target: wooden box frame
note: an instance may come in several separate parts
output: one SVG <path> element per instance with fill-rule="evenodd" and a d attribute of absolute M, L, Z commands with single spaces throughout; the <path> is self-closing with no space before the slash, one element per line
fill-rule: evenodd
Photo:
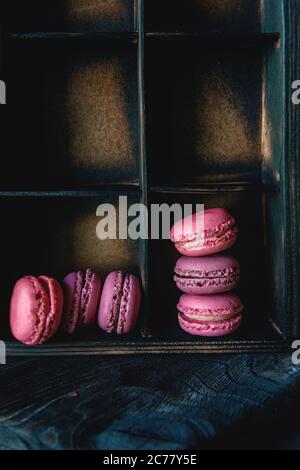
<path fill-rule="evenodd" d="M 102 170 L 88 173 L 87 180 L 81 180 L 82 173 L 74 173 L 69 181 L 41 178 L 38 183 L 33 174 L 32 182 L 13 172 L 20 156 L 12 152 L 1 178 L 0 201 L 4 215 L 4 233 L 1 239 L 6 251 L 5 266 L 9 266 L 8 274 L 3 274 L 5 287 L 1 295 L 3 331 L 9 355 L 61 355 L 151 353 L 276 351 L 288 348 L 300 332 L 299 313 L 299 173 L 299 108 L 291 102 L 291 83 L 299 77 L 300 5 L 296 0 L 261 0 L 259 13 L 260 25 L 240 31 L 226 23 L 224 29 L 196 29 L 176 24 L 181 15 L 170 26 L 156 30 L 148 30 L 154 24 L 146 18 L 150 8 L 147 0 L 137 0 L 132 3 L 132 26 L 129 31 L 116 27 L 100 30 L 85 23 L 84 30 L 46 31 L 20 29 L 15 31 L 8 21 L 5 6 L 2 12 L 2 75 L 7 83 L 7 106 L 2 112 L 4 134 L 11 137 L 15 120 L 10 113 L 17 110 L 12 94 L 19 82 L 11 73 L 18 70 L 18 60 L 10 61 L 10 53 L 17 52 L 23 66 L 25 61 L 21 54 L 29 52 L 29 67 L 39 70 L 37 55 L 30 56 L 33 49 L 39 54 L 67 44 L 67 50 L 83 51 L 96 48 L 106 57 L 106 50 L 118 57 L 118 48 L 122 48 L 122 54 L 136 54 L 136 59 L 118 69 L 132 77 L 132 67 L 136 67 L 136 101 L 128 91 L 126 106 L 135 110 L 129 112 L 134 123 L 130 130 L 136 137 L 132 152 L 136 154 L 138 164 L 127 177 L 126 172 L 115 177 L 117 162 L 111 173 L 105 173 L 105 181 L 99 182 Z M 175 323 L 160 331 L 160 321 L 164 322 L 163 316 L 176 318 L 176 304 L 171 294 L 171 302 L 164 302 L 164 291 L 155 285 L 155 274 L 158 268 L 157 259 L 166 258 L 171 282 L 174 247 L 141 240 L 139 247 L 132 248 L 133 256 L 138 256 L 135 262 L 125 256 L 115 267 L 136 269 L 141 275 L 144 292 L 143 311 L 139 330 L 129 336 L 117 338 L 96 331 L 72 338 L 62 338 L 34 348 L 24 346 L 13 341 L 7 332 L 8 306 L 7 300 L 13 281 L 30 266 L 17 266 L 16 252 L 23 259 L 22 250 L 13 248 L 19 239 L 11 234 L 17 225 L 11 221 L 13 211 L 29 212 L 29 234 L 25 241 L 29 243 L 29 253 L 36 247 L 29 242 L 36 230 L 35 222 L 38 215 L 49 208 L 71 203 L 77 200 L 85 207 L 85 202 L 113 198 L 120 194 L 128 194 L 147 205 L 154 201 L 207 201 L 208 205 L 220 200 L 233 206 L 239 215 L 244 231 L 243 247 L 251 247 L 246 228 L 261 231 L 261 248 L 267 269 L 264 284 L 260 292 L 268 291 L 268 301 L 257 314 L 254 301 L 253 321 L 246 312 L 246 325 L 242 332 L 224 339 L 199 339 L 183 334 Z M 165 53 L 169 46 L 171 53 L 178 50 L 199 50 L 214 57 L 216 50 L 222 67 L 223 51 L 238 51 L 239 60 L 244 55 L 246 62 L 253 49 L 261 58 L 261 108 L 256 110 L 260 116 L 261 147 L 259 176 L 239 170 L 238 155 L 236 159 L 237 172 L 233 175 L 218 173 L 218 164 L 214 162 L 216 170 L 207 176 L 194 178 L 186 172 L 181 178 L 180 171 L 175 169 L 175 178 L 168 178 L 168 162 L 162 163 L 162 177 L 155 176 L 157 169 L 154 163 L 156 147 L 151 146 L 151 140 L 156 138 L 151 127 L 159 117 L 154 114 L 161 105 L 160 100 L 155 101 L 160 83 L 168 84 L 169 76 L 160 76 L 161 68 L 153 69 L 157 56 L 151 54 Z M 246 209 L 254 220 L 251 201 L 257 202 L 258 225 L 247 225 L 243 213 Z M 78 209 L 66 230 L 70 231 L 84 213 Z M 164 147 L 160 150 L 164 137 L 160 133 L 156 144 L 160 159 L 164 158 Z M 251 284 L 255 268 L 246 275 L 247 283 Z M 86 258 L 80 243 L 75 247 L 83 251 L 83 259 L 90 259 L 88 248 Z M 104 59 L 98 71 L 109 70 Z M 24 158 L 30 158 L 30 149 L 25 146 Z M 181 63 L 170 62 L 179 72 Z M 37 160 L 31 160 L 31 170 L 36 167 Z M 174 131 L 167 129 L 172 139 L 176 137 Z M 62 171 L 63 176 L 68 174 L 69 167 Z M 176 85 L 170 83 L 171 90 L 177 90 Z M 248 285 L 246 297 L 252 295 Z M 159 64 L 170 59 L 166 55 Z M 87 76 L 92 80 L 93 68 Z M 107 267 L 111 267 L 108 260 L 104 258 Z M 61 215 L 58 219 L 63 224 Z"/>

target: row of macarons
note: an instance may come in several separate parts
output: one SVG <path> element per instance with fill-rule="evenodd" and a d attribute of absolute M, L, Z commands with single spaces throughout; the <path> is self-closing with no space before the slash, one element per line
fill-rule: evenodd
<path fill-rule="evenodd" d="M 224 208 L 214 208 L 193 214 L 175 224 L 171 232 L 171 239 L 177 249 L 183 256 L 177 260 L 174 270 L 174 280 L 177 286 L 183 293 L 180 298 L 177 306 L 179 323 L 182 329 L 189 334 L 203 336 L 223 336 L 232 333 L 238 329 L 242 320 L 243 305 L 240 299 L 236 294 L 229 292 L 237 286 L 240 276 L 240 265 L 236 258 L 228 254 L 221 253 L 233 246 L 237 240 L 238 231 L 233 216 Z"/>
<path fill-rule="evenodd" d="M 89 267 L 84 272 L 80 271 L 69 273 L 60 284 L 56 279 L 46 276 L 35 277 L 31 275 L 23 277 L 17 281 L 13 289 L 10 304 L 10 323 L 11 331 L 16 339 L 27 345 L 36 345 L 43 344 L 60 331 L 72 335 L 78 329 L 88 327 L 98 322 L 99 327 L 108 333 L 114 333 L 121 334 L 128 333 L 134 329 L 138 318 L 141 302 L 141 286 L 139 278 L 131 274 L 124 274 L 120 271 L 111 272 L 106 278 L 103 287 L 99 275 Z"/>

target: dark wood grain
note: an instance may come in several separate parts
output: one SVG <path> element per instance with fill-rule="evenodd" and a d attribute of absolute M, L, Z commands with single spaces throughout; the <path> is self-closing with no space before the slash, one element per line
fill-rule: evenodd
<path fill-rule="evenodd" d="M 232 183 L 213 183 L 207 182 L 199 183 L 183 185 L 168 185 L 166 184 L 162 186 L 151 186 L 150 189 L 152 193 L 160 193 L 183 194 L 189 193 L 194 194 L 205 194 L 223 192 L 233 192 L 252 191 L 271 192 L 275 192 L 279 191 L 279 188 L 274 186 L 269 185 L 265 185 L 261 183 L 241 182 L 236 181 Z"/>
<path fill-rule="evenodd" d="M 300 300 L 300 278 L 299 274 L 300 258 L 300 249 L 299 245 L 300 235 L 300 227 L 298 222 L 300 215 L 300 185 L 299 181 L 300 167 L 299 157 L 300 155 L 300 138 L 299 134 L 300 122 L 300 106 L 293 105 L 291 98 L 291 94 L 287 93 L 285 97 L 286 127 L 285 151 L 288 156 L 285 179 L 286 183 L 285 191 L 286 199 L 286 208 L 288 220 L 288 224 L 286 228 L 287 245 L 286 262 L 291 268 L 287 274 L 286 283 L 289 286 L 290 298 L 285 317 L 286 324 L 289 325 L 293 335 L 300 334 L 299 302 Z M 300 13 L 300 3 L 296 0 L 291 0 L 286 2 L 285 17 L 287 32 L 285 44 L 286 82 L 288 87 L 291 87 L 293 81 L 299 79 L 300 63 L 300 25 L 298 20 Z"/>
<path fill-rule="evenodd" d="M 232 353 L 239 354 L 243 352 L 270 352 L 287 351 L 289 348 L 289 343 L 279 340 L 249 340 L 239 341 L 233 340 L 223 341 L 223 340 L 211 342 L 205 341 L 191 341 L 181 342 L 171 339 L 168 341 L 156 341 L 135 339 L 131 342 L 111 341 L 94 342 L 90 340 L 88 341 L 78 341 L 73 344 L 70 341 L 59 344 L 46 344 L 40 347 L 29 347 L 16 342 L 8 342 L 7 349 L 9 356 L 14 357 L 18 356 L 22 357 L 45 356 L 92 356 L 111 355 L 162 354 L 197 354 Z M 151 331 L 142 331 L 142 336 L 151 338 Z"/>
<path fill-rule="evenodd" d="M 295 427 L 298 417 L 295 406 L 299 402 L 300 380 L 300 369 L 292 365 L 290 355 L 252 355 L 209 356 L 162 356 L 158 362 L 157 356 L 138 357 L 84 358 L 11 359 L 0 370 L 0 449 L 169 449 L 176 449 L 220 447 L 239 448 L 260 448 L 273 447 Z M 290 422 L 281 428 L 282 420 Z"/>
<path fill-rule="evenodd" d="M 139 146 L 140 168 L 140 183 L 142 191 L 141 203 L 149 209 L 149 192 L 148 169 L 147 151 L 146 144 L 146 120 L 145 85 L 145 42 L 144 19 L 144 0 L 136 0 L 137 21 L 139 37 L 138 46 L 138 86 L 139 120 Z M 149 282 L 148 278 L 149 268 L 149 240 L 141 240 L 141 253 L 140 258 L 142 283 L 143 287 L 143 298 L 142 305 L 143 317 L 140 322 L 141 326 L 141 332 L 142 336 L 146 337 L 151 334 L 148 330 L 149 316 Z M 149 224 L 149 215 L 147 221 L 144 221 Z"/>
<path fill-rule="evenodd" d="M 111 32 L 93 32 L 89 33 L 87 32 L 83 33 L 77 32 L 25 32 L 13 33 L 9 34 L 8 38 L 15 40 L 72 40 L 76 39 L 81 40 L 90 39 L 94 41 L 96 40 L 103 41 L 137 41 L 138 37 L 138 33 L 133 31 Z"/>
<path fill-rule="evenodd" d="M 44 198 L 51 197 L 55 198 L 58 197 L 66 198 L 71 197 L 92 197 L 101 196 L 105 192 L 114 192 L 120 194 L 127 194 L 133 192 L 140 192 L 139 183 L 131 183 L 123 184 L 103 184 L 96 187 L 93 186 L 82 189 L 47 190 L 40 191 L 38 190 L 29 190 L 7 191 L 0 191 L 0 197 L 18 197 L 22 198 L 27 197 L 46 197 Z"/>

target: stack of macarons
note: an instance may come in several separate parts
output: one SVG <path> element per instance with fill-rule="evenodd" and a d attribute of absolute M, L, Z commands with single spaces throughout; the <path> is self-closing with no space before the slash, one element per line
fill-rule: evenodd
<path fill-rule="evenodd" d="M 243 306 L 239 297 L 235 294 L 229 292 L 238 285 L 240 274 L 240 267 L 238 262 L 232 255 L 221 253 L 234 245 L 237 239 L 237 229 L 234 219 L 227 210 L 220 208 L 214 208 L 193 214 L 177 222 L 171 230 L 171 240 L 182 257 L 178 259 L 174 271 L 174 280 L 177 286 L 183 293 L 177 306 L 179 323 L 183 330 L 193 335 L 206 336 L 223 336 L 232 333 L 238 329 L 242 320 Z"/>
<path fill-rule="evenodd" d="M 98 317 L 98 324 L 101 329 L 109 333 L 123 334 L 132 331 L 136 325 L 141 303 L 141 288 L 139 279 L 130 273 L 125 275 L 120 271 L 112 272 L 107 276 L 101 293 L 101 280 L 98 274 L 91 269 L 87 269 L 85 272 L 79 271 L 68 274 L 60 285 L 57 280 L 46 276 L 26 276 L 18 280 L 15 285 L 12 293 L 10 305 L 10 321 L 11 331 L 16 339 L 27 345 L 36 345 L 44 343 L 55 335 L 60 330 L 68 334 L 72 334 L 79 329 L 95 324 Z"/>

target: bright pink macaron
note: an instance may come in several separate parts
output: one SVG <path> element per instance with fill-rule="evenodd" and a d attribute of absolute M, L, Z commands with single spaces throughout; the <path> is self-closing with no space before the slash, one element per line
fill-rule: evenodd
<path fill-rule="evenodd" d="M 213 254 L 223 251 L 231 247 L 237 241 L 237 229 L 235 226 L 235 220 L 227 210 L 220 208 L 214 208 L 193 214 L 175 223 L 171 230 L 170 237 L 172 242 L 174 242 L 177 249 L 182 255 L 195 257 Z"/>
<path fill-rule="evenodd" d="M 120 334 L 127 333 L 133 330 L 136 324 L 139 313 L 141 302 L 141 288 L 139 280 L 136 276 L 129 274 L 124 275 L 120 270 L 115 272 L 111 272 L 107 277 L 104 284 L 100 302 L 98 317 L 98 321 L 100 328 L 108 333 L 115 333 Z"/>
<path fill-rule="evenodd" d="M 238 261 L 232 256 L 219 254 L 202 257 L 182 257 L 178 259 L 174 269 L 175 274 L 174 279 L 177 286 L 182 292 L 193 295 L 214 294 L 227 292 L 235 288 L 238 283 L 240 275 L 240 267 Z"/>
<path fill-rule="evenodd" d="M 202 295 L 198 296 L 183 294 L 181 297 L 177 306 L 179 323 L 182 329 L 186 332 L 193 335 L 218 337 L 227 335 L 236 331 L 240 326 L 242 319 L 241 313 L 244 308 L 238 296 L 234 294 L 225 293 L 216 295 Z"/>
<path fill-rule="evenodd" d="M 73 334 L 77 328 L 86 327 L 91 325 L 95 322 L 97 314 L 97 309 L 99 301 L 101 288 L 101 282 L 100 278 L 92 269 L 88 268 L 84 274 L 80 271 L 71 273 L 64 278 L 63 285 L 65 299 L 64 316 L 64 329 L 68 334 Z"/>
<path fill-rule="evenodd" d="M 36 345 L 44 343 L 52 337 L 58 329 L 62 321 L 63 301 L 63 293 L 60 285 L 55 279 L 45 276 L 37 278 L 33 276 L 26 276 L 17 281 L 14 287 L 10 304 L 10 324 L 12 333 L 16 339 L 28 345 Z"/>

